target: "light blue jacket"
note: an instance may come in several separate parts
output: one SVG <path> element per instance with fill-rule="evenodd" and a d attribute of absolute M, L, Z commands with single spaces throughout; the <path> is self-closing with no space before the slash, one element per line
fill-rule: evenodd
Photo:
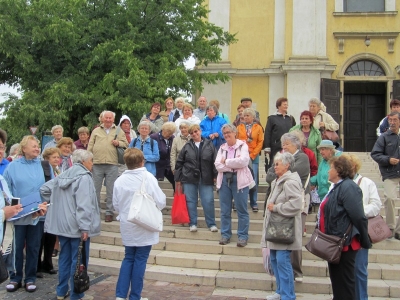
<path fill-rule="evenodd" d="M 156 140 L 153 140 L 153 150 L 152 152 L 151 145 L 151 138 L 149 137 L 144 141 L 143 148 L 141 147 L 142 141 L 140 134 L 137 139 L 133 139 L 129 145 L 129 148 L 136 148 L 143 151 L 145 162 L 145 166 L 146 170 L 156 176 L 156 162 L 158 162 L 160 158 L 158 144 Z M 135 140 L 136 140 L 136 142 L 134 146 L 133 143 Z"/>

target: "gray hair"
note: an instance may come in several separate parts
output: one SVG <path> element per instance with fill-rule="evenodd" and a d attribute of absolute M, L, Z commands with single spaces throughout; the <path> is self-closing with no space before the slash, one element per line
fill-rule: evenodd
<path fill-rule="evenodd" d="M 314 97 L 310 99 L 308 103 L 308 105 L 313 104 L 315 104 L 319 107 L 321 107 L 322 102 L 321 101 L 321 100 L 315 97 Z"/>
<path fill-rule="evenodd" d="M 299 139 L 295 134 L 291 133 L 286 133 L 282 135 L 281 140 L 282 145 L 285 142 L 289 142 L 294 145 L 295 145 L 297 149 L 300 149 L 302 144 L 301 143 Z"/>
<path fill-rule="evenodd" d="M 114 119 L 115 119 L 115 114 L 116 116 L 115 112 L 105 110 L 104 112 L 103 110 L 102 117 L 104 117 L 106 113 L 111 113 L 112 114 Z"/>
<path fill-rule="evenodd" d="M 62 133 L 63 131 L 63 127 L 60 125 L 56 125 L 52 127 L 51 132 L 53 134 L 55 130 L 60 129 L 61 129 Z"/>
<path fill-rule="evenodd" d="M 306 138 L 304 134 L 301 130 L 296 129 L 296 130 L 291 131 L 290 133 L 296 136 L 299 140 L 302 146 L 306 146 Z"/>
<path fill-rule="evenodd" d="M 89 151 L 81 149 L 77 149 L 79 150 L 75 150 L 72 154 L 72 159 L 73 163 L 82 163 L 89 160 L 93 158 L 93 154 Z"/>
<path fill-rule="evenodd" d="M 215 115 L 218 115 L 218 108 L 214 105 L 210 105 L 206 107 L 206 112 L 210 109 L 215 110 L 213 111 L 217 114 Z"/>
<path fill-rule="evenodd" d="M 175 104 L 179 102 L 181 102 L 185 103 L 185 99 L 183 97 L 179 97 L 175 99 Z"/>
<path fill-rule="evenodd" d="M 20 145 L 19 143 L 15 143 L 17 144 L 13 144 L 10 149 L 10 155 L 13 155 L 18 154 Z"/>
<path fill-rule="evenodd" d="M 252 108 L 245 108 L 242 113 L 242 115 L 247 114 L 251 115 L 254 119 L 256 115 L 256 114 L 255 110 Z"/>
<path fill-rule="evenodd" d="M 187 121 L 182 121 L 179 126 L 179 128 L 180 130 L 182 126 L 186 126 L 188 128 L 193 124 Z"/>
<path fill-rule="evenodd" d="M 281 161 L 283 165 L 288 166 L 289 166 L 288 170 L 293 170 L 293 169 L 295 165 L 295 161 L 293 155 L 287 152 L 283 152 L 283 153 L 278 152 L 275 156 L 274 158 L 274 162 Z"/>
<path fill-rule="evenodd" d="M 234 132 L 236 136 L 237 132 L 237 128 L 234 125 L 230 124 L 224 124 L 221 129 L 221 133 L 222 132 L 226 129 L 227 129 L 233 132 L 233 134 Z"/>
<path fill-rule="evenodd" d="M 162 125 L 161 129 L 164 133 L 164 131 L 168 131 L 172 133 L 174 133 L 176 130 L 176 126 L 174 122 L 167 122 Z"/>
<path fill-rule="evenodd" d="M 143 126 L 148 126 L 149 130 L 152 130 L 153 126 L 151 122 L 144 120 L 146 121 L 141 121 L 138 126 L 137 129 L 137 130 L 141 130 L 139 129 Z"/>

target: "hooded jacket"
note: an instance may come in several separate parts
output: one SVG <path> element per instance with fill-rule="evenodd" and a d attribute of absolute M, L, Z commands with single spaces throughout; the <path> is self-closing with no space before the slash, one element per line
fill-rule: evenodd
<path fill-rule="evenodd" d="M 100 211 L 92 176 L 89 170 L 79 163 L 75 163 L 72 167 L 52 180 L 49 181 L 40 188 L 40 192 L 45 201 L 52 203 L 48 208 L 44 229 L 45 232 L 70 238 L 80 238 L 82 233 L 88 233 L 89 237 L 100 235 Z"/>
<path fill-rule="evenodd" d="M 137 137 L 137 136 L 136 132 L 132 129 L 132 124 L 131 120 L 127 115 L 123 115 L 120 120 L 118 126 L 121 127 L 121 123 L 125 120 L 128 120 L 130 123 L 130 128 L 131 128 L 130 132 L 130 136 L 131 140 Z"/>
<path fill-rule="evenodd" d="M 209 135 L 214 133 L 218 133 L 219 137 L 212 140 L 212 142 L 217 149 L 218 150 L 221 144 L 225 143 L 225 139 L 223 137 L 222 130 L 221 130 L 223 125 L 226 124 L 226 120 L 221 117 L 217 115 L 212 119 L 211 119 L 207 116 L 201 121 L 200 126 L 200 127 L 202 131 L 202 137 L 208 139 L 209 139 Z"/>
<path fill-rule="evenodd" d="M 272 182 L 270 195 L 267 201 L 267 205 L 273 203 L 274 205 L 273 212 L 266 210 L 263 229 L 262 233 L 261 246 L 274 250 L 302 250 L 302 224 L 301 220 L 302 198 L 302 184 L 299 176 L 297 172 L 293 173 L 288 171 L 277 179 Z M 293 217 L 295 218 L 295 236 L 293 244 L 284 244 L 269 242 L 265 242 L 266 229 L 268 225 L 270 217 L 272 213 L 277 214 L 284 220 Z"/>

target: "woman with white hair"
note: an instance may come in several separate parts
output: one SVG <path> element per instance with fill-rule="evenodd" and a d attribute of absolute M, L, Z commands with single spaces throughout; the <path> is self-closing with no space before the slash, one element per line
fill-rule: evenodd
<path fill-rule="evenodd" d="M 50 141 L 44 146 L 43 150 L 50 147 L 56 147 L 58 142 L 63 136 L 63 127 L 60 125 L 56 125 L 52 127 L 51 132 L 54 138 Z"/>
<path fill-rule="evenodd" d="M 52 204 L 49 208 L 45 223 L 45 231 L 58 236 L 62 250 L 59 255 L 58 265 L 59 269 L 59 282 L 56 289 L 57 299 L 64 299 L 71 290 L 70 298 L 73 300 L 84 298 L 84 293 L 78 294 L 74 293 L 74 283 L 73 278 L 77 261 L 80 241 L 84 241 L 84 248 L 82 251 L 86 251 L 86 261 L 81 262 L 87 269 L 90 250 L 90 238 L 100 234 L 100 210 L 97 199 L 91 172 L 93 165 L 93 154 L 86 150 L 78 149 L 71 155 L 74 162 L 73 166 L 55 178 L 44 184 L 40 189 L 41 196 Z M 69 288 L 69 281 L 71 285 Z"/>
<path fill-rule="evenodd" d="M 312 113 L 313 117 L 313 127 L 317 129 L 319 129 L 324 126 L 326 130 L 335 131 L 336 131 L 340 128 L 339 127 L 338 123 L 332 118 L 332 116 L 327 113 L 326 112 L 326 108 L 324 104 L 317 98 L 315 97 L 310 99 L 308 103 L 309 107 L 309 111 Z"/>
<path fill-rule="evenodd" d="M 19 154 L 19 150 L 20 144 L 18 143 L 14 144 L 13 144 L 10 149 L 9 154 L 9 155 L 6 159 L 10 162 L 17 158 Z"/>
<path fill-rule="evenodd" d="M 160 157 L 159 151 L 158 142 L 150 137 L 150 133 L 152 128 L 152 124 L 148 121 L 141 121 L 138 126 L 139 136 L 131 141 L 128 148 L 135 148 L 139 149 L 143 152 L 145 160 L 145 166 L 147 170 L 155 176 L 156 176 L 156 162 L 159 161 Z"/>
<path fill-rule="evenodd" d="M 293 272 L 291 262 L 291 252 L 294 250 L 302 250 L 302 244 L 301 220 L 302 200 L 302 185 L 301 180 L 297 172 L 292 171 L 295 164 L 295 158 L 291 153 L 285 152 L 275 154 L 273 166 L 277 178 L 272 182 L 270 195 L 267 201 L 267 210 L 264 219 L 264 223 L 261 241 L 261 246 L 270 248 L 271 263 L 276 279 L 276 290 L 274 294 L 266 297 L 268 300 L 291 299 L 296 299 L 294 284 Z M 294 222 L 293 243 L 287 243 L 272 241 L 266 241 L 269 223 L 273 219 L 279 221 L 286 221 L 294 217 Z"/>
<path fill-rule="evenodd" d="M 168 121 L 170 121 L 175 122 L 183 113 L 182 108 L 183 110 L 183 106 L 185 103 L 185 101 L 183 97 L 179 97 L 175 99 L 175 106 L 177 107 L 170 112 Z"/>

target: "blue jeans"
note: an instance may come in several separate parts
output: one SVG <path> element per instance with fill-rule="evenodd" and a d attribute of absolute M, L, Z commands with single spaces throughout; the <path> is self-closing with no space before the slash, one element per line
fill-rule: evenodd
<path fill-rule="evenodd" d="M 75 272 L 78 254 L 78 250 L 81 238 L 70 238 L 62 236 L 59 236 L 59 240 L 61 248 L 59 255 L 58 267 L 59 269 L 58 273 L 59 275 L 59 282 L 56 289 L 57 296 L 65 296 L 69 290 L 69 286 L 68 281 L 70 281 L 70 288 L 71 292 L 70 297 L 71 300 L 75 300 L 80 299 L 84 297 L 84 293 L 78 294 L 74 293 L 74 287 L 73 276 Z M 86 266 L 88 266 L 90 241 L 89 237 L 85 243 L 86 259 Z"/>
<path fill-rule="evenodd" d="M 234 175 L 230 184 L 229 185 L 226 179 L 226 175 L 224 174 L 221 186 L 219 192 L 220 199 L 221 219 L 221 237 L 230 239 L 232 234 L 231 223 L 232 199 L 234 199 L 236 210 L 237 208 L 238 222 L 238 231 L 237 229 L 238 238 L 242 240 L 248 240 L 249 220 L 249 215 L 247 207 L 247 202 L 249 191 L 248 187 L 238 190 L 237 185 L 237 175 Z"/>
<path fill-rule="evenodd" d="M 355 262 L 355 284 L 356 300 L 368 300 L 368 290 L 367 286 L 368 278 L 368 249 L 361 249 L 357 252 Z"/>
<path fill-rule="evenodd" d="M 152 246 L 151 245 L 147 246 L 138 247 L 132 246 L 125 246 L 125 256 L 122 262 L 118 279 L 116 289 L 116 297 L 126 299 L 127 297 L 129 288 L 131 289 L 129 297 L 129 300 L 140 300 L 143 287 L 143 281 L 147 262 Z"/>
<path fill-rule="evenodd" d="M 205 219 L 206 223 L 209 228 L 216 225 L 215 220 L 214 197 L 213 185 L 206 185 L 202 184 L 201 181 L 197 184 L 187 183 L 183 183 L 184 193 L 185 194 L 190 221 L 189 225 L 197 225 L 197 210 L 198 196 L 200 196 L 201 203 L 204 211 Z"/>
<path fill-rule="evenodd" d="M 271 248 L 270 252 L 271 262 L 275 277 L 276 277 L 276 283 L 277 287 L 276 291 L 280 296 L 282 300 L 295 300 L 296 298 L 294 287 L 294 281 L 293 272 L 291 264 L 291 250 L 272 250 Z"/>
<path fill-rule="evenodd" d="M 38 225 L 15 225 L 15 268 L 16 272 L 11 272 L 10 277 L 10 281 L 20 283 L 22 282 L 23 274 L 23 265 L 24 259 L 23 250 L 26 246 L 25 276 L 25 284 L 30 282 L 35 283 L 36 279 L 37 265 L 42 235 L 42 227 Z"/>
<path fill-rule="evenodd" d="M 252 162 L 252 166 L 255 184 L 255 186 L 249 191 L 250 201 L 250 206 L 253 207 L 257 207 L 257 203 L 258 185 L 259 180 L 258 177 L 259 169 L 259 164 L 254 162 Z"/>

